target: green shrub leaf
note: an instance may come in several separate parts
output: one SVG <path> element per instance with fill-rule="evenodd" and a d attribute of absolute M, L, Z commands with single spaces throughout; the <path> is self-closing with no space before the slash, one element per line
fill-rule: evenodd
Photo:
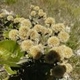
<path fill-rule="evenodd" d="M 18 64 L 16 64 L 24 54 L 21 50 L 19 44 L 17 42 L 10 40 L 2 40 L 4 41 L 0 41 L 0 64 L 6 64 L 10 66 L 16 66 Z"/>

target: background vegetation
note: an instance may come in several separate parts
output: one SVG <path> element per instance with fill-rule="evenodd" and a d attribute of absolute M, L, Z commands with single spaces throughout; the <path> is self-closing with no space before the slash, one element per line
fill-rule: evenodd
<path fill-rule="evenodd" d="M 12 11 L 16 14 L 17 14 L 26 18 L 28 17 L 29 9 L 29 8 L 31 4 L 40 6 L 40 7 L 44 9 L 48 15 L 49 16 L 51 16 L 55 18 L 56 20 L 56 22 L 64 22 L 65 24 L 66 25 L 70 27 L 71 27 L 71 31 L 70 35 L 71 35 L 69 42 L 68 41 L 67 45 L 73 48 L 74 52 L 74 54 L 76 50 L 80 49 L 80 0 L 0 0 L 0 8 L 3 9 L 8 9 L 6 10 Z M 70 74 L 73 79 L 74 80 L 79 80 L 80 78 L 79 76 L 80 72 L 80 56 L 75 56 L 71 58 L 70 61 L 74 67 L 74 69 L 72 73 Z"/>

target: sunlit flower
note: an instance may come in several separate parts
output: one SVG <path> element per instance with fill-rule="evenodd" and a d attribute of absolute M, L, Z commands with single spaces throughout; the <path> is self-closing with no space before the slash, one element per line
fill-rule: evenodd
<path fill-rule="evenodd" d="M 35 6 L 34 9 L 36 11 L 38 11 L 40 9 L 39 6 Z"/>
<path fill-rule="evenodd" d="M 13 21 L 14 20 L 13 16 L 9 15 L 8 17 L 7 15 L 7 20 L 9 21 Z"/>
<path fill-rule="evenodd" d="M 62 55 L 63 53 L 65 58 L 70 58 L 73 54 L 73 52 L 71 48 L 64 45 L 60 46 L 60 48 L 63 48 L 62 53 Z"/>
<path fill-rule="evenodd" d="M 48 41 L 48 46 L 52 47 L 57 46 L 61 43 L 60 42 L 59 39 L 55 36 L 53 36 L 49 38 Z"/>
<path fill-rule="evenodd" d="M 68 33 L 64 31 L 61 31 L 58 35 L 59 38 L 61 42 L 67 42 L 69 38 L 70 37 Z"/>
<path fill-rule="evenodd" d="M 0 13 L 0 18 L 2 18 L 6 16 L 8 14 L 2 13 Z"/>
<path fill-rule="evenodd" d="M 66 67 L 63 65 L 58 65 L 54 67 L 53 66 L 52 73 L 53 75 L 58 78 L 59 76 L 59 78 L 62 77 L 63 77 L 63 76 L 66 71 Z"/>
<path fill-rule="evenodd" d="M 66 68 L 66 72 L 69 73 L 73 70 L 73 68 L 71 64 L 67 63 L 65 64 Z"/>
<path fill-rule="evenodd" d="M 37 44 L 36 46 L 32 46 L 30 49 L 30 54 L 33 58 L 34 59 L 38 59 L 42 56 L 42 52 L 39 46 Z"/>
<path fill-rule="evenodd" d="M 44 34 L 50 36 L 52 35 L 52 29 L 48 28 L 47 27 L 45 31 L 44 29 Z"/>
<path fill-rule="evenodd" d="M 29 28 L 25 26 L 21 26 L 19 29 L 19 37 L 22 39 L 27 39 L 27 35 Z"/>
<path fill-rule="evenodd" d="M 46 18 L 45 22 L 46 26 L 48 24 L 50 24 L 50 25 L 55 23 L 55 19 L 51 17 L 47 17 L 49 18 Z"/>
<path fill-rule="evenodd" d="M 26 19 L 22 20 L 20 25 L 23 26 L 29 27 L 29 29 L 32 25 L 29 19 Z"/>
<path fill-rule="evenodd" d="M 39 39 L 39 35 L 37 31 L 35 29 L 31 29 L 28 31 L 28 35 L 26 36 L 30 37 L 30 39 L 34 40 Z"/>
<path fill-rule="evenodd" d="M 42 9 L 40 9 L 38 13 L 39 16 L 42 17 L 44 16 L 44 13 Z"/>
<path fill-rule="evenodd" d="M 60 61 L 60 58 L 59 54 L 55 51 L 54 50 L 50 50 L 45 56 L 45 61 L 50 64 L 52 64 Z"/>
<path fill-rule="evenodd" d="M 69 73 L 73 70 L 73 68 L 71 64 L 64 62 L 60 64 L 63 65 L 66 67 L 66 72 Z"/>
<path fill-rule="evenodd" d="M 14 18 L 14 23 L 19 23 L 25 19 L 23 18 Z"/>
<path fill-rule="evenodd" d="M 60 56 L 60 57 L 62 61 L 64 59 L 64 55 L 62 51 L 63 49 L 63 47 L 57 46 L 59 47 L 54 47 L 50 49 L 53 50 L 57 52 Z"/>
<path fill-rule="evenodd" d="M 32 5 L 30 7 L 31 9 L 35 9 L 33 8 L 36 6 Z"/>
<path fill-rule="evenodd" d="M 30 40 L 25 40 L 21 43 L 21 47 L 23 51 L 27 51 L 33 46 L 33 42 Z"/>
<path fill-rule="evenodd" d="M 36 24 L 34 27 L 34 29 L 38 32 L 42 32 L 43 26 L 39 24 Z"/>
<path fill-rule="evenodd" d="M 60 23 L 52 25 L 52 28 L 54 32 L 58 32 L 66 30 L 65 29 L 65 25 L 63 23 Z"/>
<path fill-rule="evenodd" d="M 15 41 L 16 40 L 18 39 L 18 30 L 14 29 L 9 32 L 9 37 L 10 39 Z"/>
<path fill-rule="evenodd" d="M 37 16 L 36 15 L 36 11 L 32 11 L 30 15 L 33 17 Z"/>

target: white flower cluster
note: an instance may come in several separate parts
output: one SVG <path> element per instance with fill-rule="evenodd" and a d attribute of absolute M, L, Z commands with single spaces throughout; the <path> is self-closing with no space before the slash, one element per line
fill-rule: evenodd
<path fill-rule="evenodd" d="M 65 59 L 69 59 L 73 54 L 73 52 L 71 48 L 65 45 L 65 43 L 69 40 L 69 36 L 70 37 L 68 32 L 66 30 L 66 26 L 62 23 L 56 23 L 54 18 L 50 17 L 47 17 L 46 13 L 38 6 L 31 5 L 31 12 L 29 18 L 30 19 L 26 19 L 22 17 L 20 18 L 14 18 L 14 20 L 12 16 L 8 16 L 7 19 L 7 20 L 11 20 L 15 23 L 19 23 L 19 28 L 18 30 L 14 29 L 9 32 L 9 38 L 12 40 L 19 42 L 20 45 L 22 50 L 23 51 L 27 52 L 29 56 L 36 60 L 40 59 L 42 55 L 46 55 L 48 56 L 44 58 L 47 59 L 44 61 L 48 61 L 49 64 L 49 61 L 54 60 L 55 59 L 51 59 L 59 55 L 60 57 L 61 58 L 57 57 L 57 61 L 59 59 L 63 62 L 58 64 L 63 65 L 67 66 L 66 67 L 66 72 L 69 73 L 72 71 L 72 66 L 68 63 L 67 62 L 64 64 L 63 64 Z M 44 22 L 41 22 L 45 24 L 43 25 L 39 23 L 42 23 L 38 21 L 42 20 Z M 47 52 L 52 51 L 49 53 Z M 1 14 L 0 16 L 2 17 Z M 47 55 L 50 54 L 52 55 Z M 55 52 L 55 56 L 54 54 Z"/>

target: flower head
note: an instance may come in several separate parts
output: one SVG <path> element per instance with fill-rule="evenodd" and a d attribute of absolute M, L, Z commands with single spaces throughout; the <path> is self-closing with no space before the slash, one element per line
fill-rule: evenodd
<path fill-rule="evenodd" d="M 32 11 L 30 15 L 33 17 L 37 16 L 36 15 L 36 11 Z"/>
<path fill-rule="evenodd" d="M 64 45 L 60 46 L 60 48 L 64 49 L 62 50 L 62 54 L 63 54 L 65 58 L 70 58 L 73 54 L 73 52 L 71 48 Z"/>
<path fill-rule="evenodd" d="M 61 43 L 60 42 L 59 39 L 55 36 L 53 36 L 49 38 L 47 42 L 48 42 L 48 46 L 52 47 L 57 46 Z"/>
<path fill-rule="evenodd" d="M 53 25 L 51 24 L 55 24 L 55 19 L 51 17 L 47 17 L 49 18 L 46 18 L 45 22 L 46 26 L 48 24 Z"/>
<path fill-rule="evenodd" d="M 13 21 L 14 20 L 13 16 L 9 15 L 8 17 L 7 15 L 7 20 L 9 21 Z"/>
<path fill-rule="evenodd" d="M 24 40 L 23 42 L 22 40 L 21 47 L 23 51 L 29 51 L 29 49 L 33 46 L 33 42 L 30 40 Z"/>
<path fill-rule="evenodd" d="M 39 39 L 39 35 L 37 31 L 34 29 L 30 29 L 28 32 L 27 36 L 31 38 L 30 39 L 34 40 Z"/>
<path fill-rule="evenodd" d="M 30 49 L 30 54 L 33 58 L 34 59 L 38 59 L 42 56 L 42 52 L 40 47 L 37 45 L 36 46 L 32 46 Z"/>
<path fill-rule="evenodd" d="M 32 5 L 30 7 L 31 9 L 35 9 L 33 8 L 36 6 Z"/>
<path fill-rule="evenodd" d="M 58 32 L 66 30 L 65 29 L 65 27 L 63 23 L 60 23 L 52 25 L 52 28 L 54 32 Z"/>
<path fill-rule="evenodd" d="M 12 40 L 16 41 L 18 38 L 18 30 L 14 29 L 10 31 L 9 34 L 9 38 Z"/>
<path fill-rule="evenodd" d="M 59 38 L 61 42 L 67 42 L 69 38 L 70 37 L 68 33 L 64 31 L 61 31 L 58 35 Z"/>
<path fill-rule="evenodd" d="M 29 19 L 26 19 L 22 20 L 20 24 L 21 26 L 25 26 L 30 28 L 32 25 Z"/>
<path fill-rule="evenodd" d="M 54 76 L 59 78 L 62 77 L 63 77 L 63 76 L 66 71 L 66 67 L 63 65 L 58 65 L 54 67 L 53 68 L 52 72 Z"/>
<path fill-rule="evenodd" d="M 0 13 L 0 18 L 4 18 L 7 14 L 5 13 Z"/>
<path fill-rule="evenodd" d="M 52 50 L 48 52 L 45 56 L 45 61 L 48 63 L 52 64 L 56 62 L 59 62 L 60 61 L 60 57 L 58 53 L 56 51 Z"/>
<path fill-rule="evenodd" d="M 44 13 L 42 9 L 40 9 L 38 13 L 39 17 L 43 17 L 44 15 Z"/>
<path fill-rule="evenodd" d="M 58 47 L 53 47 L 50 49 L 56 51 L 59 55 L 61 60 L 65 59 L 64 58 L 64 54 L 62 54 L 63 47 L 57 46 Z"/>
<path fill-rule="evenodd" d="M 66 72 L 69 73 L 73 70 L 73 68 L 71 64 L 67 63 L 65 64 L 66 68 Z"/>
<path fill-rule="evenodd" d="M 35 11 L 39 11 L 40 7 L 39 9 L 39 6 L 35 6 L 34 9 Z"/>
<path fill-rule="evenodd" d="M 27 39 L 27 35 L 29 28 L 25 26 L 21 26 L 19 29 L 19 37 L 22 39 Z"/>
<path fill-rule="evenodd" d="M 44 33 L 46 35 L 51 36 L 52 34 L 52 29 L 48 28 L 45 28 Z"/>
<path fill-rule="evenodd" d="M 73 70 L 73 68 L 71 64 L 64 62 L 60 64 L 63 65 L 66 67 L 66 72 L 69 73 Z"/>
<path fill-rule="evenodd" d="M 14 23 L 19 23 L 25 19 L 23 18 L 14 18 Z"/>
<path fill-rule="evenodd" d="M 38 32 L 42 32 L 43 26 L 39 24 L 36 24 L 33 29 L 34 29 Z"/>

